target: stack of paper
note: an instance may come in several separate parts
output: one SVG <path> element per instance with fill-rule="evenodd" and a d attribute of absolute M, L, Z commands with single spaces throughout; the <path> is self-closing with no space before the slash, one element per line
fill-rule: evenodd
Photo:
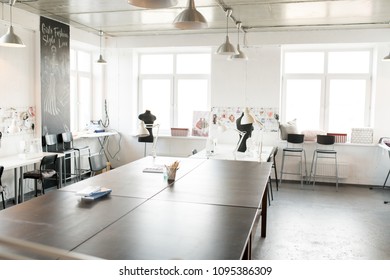
<path fill-rule="evenodd" d="M 98 186 L 89 186 L 84 189 L 80 191 L 76 192 L 76 196 L 77 195 L 82 197 L 82 199 L 90 200 L 94 200 L 101 197 L 111 193 L 112 190 L 104 187 Z"/>

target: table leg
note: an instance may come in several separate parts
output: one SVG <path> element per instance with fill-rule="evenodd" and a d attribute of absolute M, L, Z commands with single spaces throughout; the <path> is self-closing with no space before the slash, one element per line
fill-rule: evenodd
<path fill-rule="evenodd" d="M 17 168 L 14 168 L 14 195 L 15 199 L 14 197 L 15 204 L 18 204 L 18 179 Z"/>
<path fill-rule="evenodd" d="M 20 182 L 19 188 L 20 190 L 20 202 L 24 202 L 24 191 L 23 176 L 23 168 L 21 165 L 20 170 L 20 175 L 19 173 L 20 178 L 19 182 Z"/>
<path fill-rule="evenodd" d="M 267 219 L 267 206 L 268 208 L 267 202 L 269 183 L 267 183 L 266 186 L 265 190 L 263 194 L 261 208 L 261 237 L 265 238 L 266 237 Z"/>

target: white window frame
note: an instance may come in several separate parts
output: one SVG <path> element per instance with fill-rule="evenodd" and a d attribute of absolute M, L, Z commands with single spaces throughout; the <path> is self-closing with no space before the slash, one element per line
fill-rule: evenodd
<path fill-rule="evenodd" d="M 209 74 L 177 74 L 176 63 L 177 65 L 177 55 L 184 54 L 210 54 L 211 56 L 211 51 L 188 50 L 186 51 L 171 51 L 167 52 L 163 51 L 155 52 L 138 52 L 138 90 L 137 94 L 138 104 L 138 114 L 141 114 L 143 111 L 142 96 L 141 97 L 142 89 L 142 81 L 149 79 L 163 79 L 171 81 L 170 108 L 170 127 L 178 127 L 178 81 L 181 79 L 202 79 L 207 80 L 208 85 L 207 94 L 207 108 L 210 108 L 210 102 L 211 98 L 210 94 L 211 82 L 211 69 Z M 141 55 L 149 55 L 152 54 L 169 54 L 173 55 L 173 74 L 140 74 L 141 60 Z M 168 134 L 171 132 L 166 129 L 160 129 L 160 134 Z"/>
<path fill-rule="evenodd" d="M 282 111 L 281 121 L 284 122 L 291 121 L 286 119 L 286 107 L 287 81 L 291 79 L 314 79 L 321 80 L 321 102 L 319 114 L 320 114 L 320 124 L 318 129 L 328 131 L 329 129 L 329 109 L 330 87 L 330 81 L 336 79 L 349 79 L 366 80 L 366 94 L 365 103 L 364 122 L 364 126 L 369 127 L 373 126 L 372 119 L 372 113 L 371 111 L 373 99 L 373 87 L 372 83 L 374 48 L 354 48 L 350 47 L 348 48 L 336 48 L 308 49 L 304 48 L 300 49 L 284 49 L 282 53 L 282 80 L 281 113 Z M 329 73 L 327 68 L 329 56 L 329 52 L 343 52 L 343 51 L 347 52 L 356 51 L 368 51 L 370 54 L 370 60 L 369 71 L 367 74 L 357 73 L 358 74 L 352 73 Z M 286 53 L 297 52 L 324 52 L 324 73 L 313 73 L 315 74 L 305 73 L 300 74 L 295 73 L 291 74 L 285 72 L 284 58 Z"/>
<path fill-rule="evenodd" d="M 75 78 L 76 88 L 76 93 L 74 97 L 74 104 L 70 103 L 71 108 L 75 108 L 74 110 L 70 109 L 73 114 L 71 114 L 70 127 L 71 131 L 81 131 L 86 127 L 81 127 L 80 120 L 80 111 L 85 110 L 80 103 L 80 95 L 81 93 L 80 82 L 79 82 L 81 78 L 85 78 L 89 79 L 90 83 L 89 102 L 90 119 L 92 119 L 93 111 L 93 66 L 92 62 L 93 52 L 88 51 L 84 49 L 72 48 L 70 49 L 75 52 L 75 59 L 76 69 L 71 69 L 70 72 L 71 78 Z M 90 63 L 90 72 L 82 71 L 77 69 L 78 61 L 78 52 L 82 52 L 89 53 L 91 58 Z"/>

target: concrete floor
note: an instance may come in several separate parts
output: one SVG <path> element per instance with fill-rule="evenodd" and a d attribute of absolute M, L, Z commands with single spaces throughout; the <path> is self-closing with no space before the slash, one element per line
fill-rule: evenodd
<path fill-rule="evenodd" d="M 268 220 L 267 237 L 264 239 L 259 236 L 259 229 L 256 233 L 253 244 L 252 257 L 257 260 L 390 260 L 390 204 L 384 204 L 385 200 L 390 200 L 390 190 L 376 189 L 371 190 L 367 187 L 344 185 L 340 185 L 337 192 L 334 185 L 324 185 L 316 184 L 314 191 L 311 185 L 304 185 L 303 190 L 299 183 L 283 183 L 277 192 L 274 186 L 274 199 L 268 209 Z"/>

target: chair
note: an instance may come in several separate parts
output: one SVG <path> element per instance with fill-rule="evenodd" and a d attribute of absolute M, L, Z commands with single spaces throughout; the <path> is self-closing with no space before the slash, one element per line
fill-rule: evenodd
<path fill-rule="evenodd" d="M 318 159 L 334 159 L 335 167 L 336 190 L 338 190 L 338 177 L 337 156 L 337 152 L 334 150 L 335 136 L 327 135 L 317 135 L 317 147 L 314 152 L 313 154 L 313 158 L 311 166 L 310 175 L 310 182 L 312 179 L 314 188 L 315 184 L 317 174 L 316 173 L 317 169 Z"/>
<path fill-rule="evenodd" d="M 301 187 L 303 187 L 303 178 L 304 180 L 303 167 L 305 171 L 305 175 L 307 178 L 306 157 L 306 153 L 304 148 L 303 147 L 304 139 L 304 135 L 302 134 L 288 134 L 287 137 L 287 146 L 283 149 L 281 169 L 280 180 L 280 185 L 282 182 L 283 174 L 285 174 L 300 175 L 301 179 Z M 285 159 L 288 157 L 299 157 L 300 159 L 300 171 L 299 173 L 295 172 L 286 172 L 284 169 Z"/>
<path fill-rule="evenodd" d="M 278 192 L 279 185 L 277 173 L 276 160 L 276 156 L 278 152 L 278 148 L 276 145 L 272 150 L 267 160 L 267 162 L 272 162 L 272 168 L 274 169 L 274 173 L 276 185 L 276 189 Z"/>
<path fill-rule="evenodd" d="M 7 208 L 6 207 L 4 193 L 4 185 L 3 187 L 2 182 L 1 180 L 4 169 L 4 166 L 0 166 L 0 191 L 2 198 L 3 209 Z"/>
<path fill-rule="evenodd" d="M 272 168 L 273 168 L 275 172 L 275 176 L 277 189 L 278 191 L 278 180 L 276 170 L 275 157 L 277 153 L 278 149 L 278 147 L 274 146 L 267 160 L 267 162 L 271 162 L 272 164 Z M 273 194 L 272 183 L 271 174 L 270 174 L 268 179 L 269 181 L 270 190 L 268 193 L 268 198 L 270 201 L 270 197 L 273 201 Z"/>
<path fill-rule="evenodd" d="M 81 158 L 86 155 L 90 156 L 90 150 L 89 146 L 79 147 L 75 147 L 73 141 L 73 136 L 71 132 L 65 132 L 61 134 L 62 138 L 62 150 L 65 151 L 74 151 L 72 152 L 67 152 L 69 153 L 68 158 L 68 160 L 73 158 L 75 173 L 76 171 L 76 178 L 81 181 L 82 176 L 85 174 L 90 172 L 90 168 L 84 168 L 83 170 L 81 163 Z M 66 170 L 65 168 L 64 170 L 65 175 L 66 177 Z M 71 172 L 69 175 L 72 176 Z M 64 164 L 65 167 L 66 168 L 66 164 Z M 66 157 L 65 160 L 67 159 Z"/>
<path fill-rule="evenodd" d="M 57 135 L 55 134 L 48 134 L 44 136 L 45 140 L 45 151 L 48 152 L 58 152 L 58 142 Z"/>
<path fill-rule="evenodd" d="M 34 179 L 35 196 L 38 196 L 38 189 L 37 185 L 38 180 L 42 182 L 42 188 L 41 193 L 45 194 L 44 182 L 47 180 L 55 180 L 57 184 L 57 188 L 59 187 L 58 180 L 58 173 L 55 169 L 56 165 L 56 162 L 58 155 L 56 154 L 52 155 L 50 155 L 44 156 L 41 160 L 39 169 L 34 170 L 25 172 L 22 177 L 21 180 L 26 179 Z"/>
<path fill-rule="evenodd" d="M 91 173 L 90 174 L 91 177 L 95 175 L 96 175 L 97 172 L 100 172 L 104 170 L 107 170 L 107 164 L 106 159 L 104 154 L 99 154 L 101 153 L 89 156 L 89 161 Z"/>

